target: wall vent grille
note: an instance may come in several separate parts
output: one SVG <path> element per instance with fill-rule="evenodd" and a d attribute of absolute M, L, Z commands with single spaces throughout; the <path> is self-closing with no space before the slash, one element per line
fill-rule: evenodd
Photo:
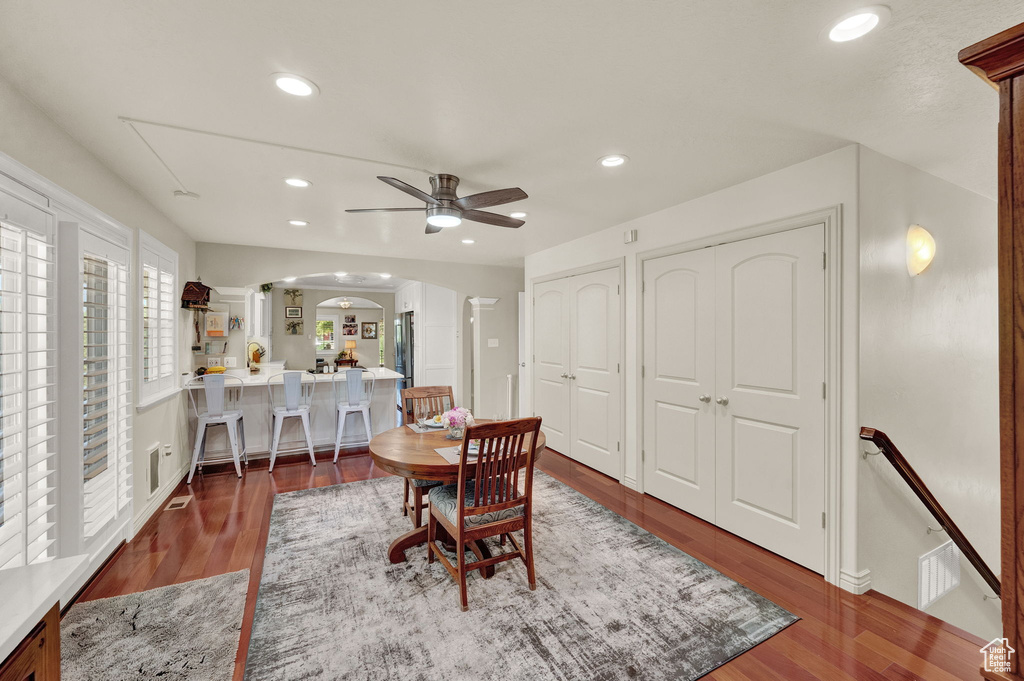
<path fill-rule="evenodd" d="M 951 539 L 935 549 L 924 554 L 919 559 L 919 581 L 918 608 L 923 610 L 960 585 L 960 552 Z"/>
<path fill-rule="evenodd" d="M 160 488 L 159 475 L 160 451 L 159 447 L 154 447 L 149 454 L 149 495 L 151 496 Z"/>

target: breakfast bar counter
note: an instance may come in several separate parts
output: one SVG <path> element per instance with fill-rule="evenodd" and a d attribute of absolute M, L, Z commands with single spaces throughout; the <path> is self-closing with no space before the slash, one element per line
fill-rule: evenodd
<path fill-rule="evenodd" d="M 281 372 L 273 371 L 252 375 L 246 370 L 236 371 L 228 370 L 224 375 L 240 379 L 243 385 L 240 401 L 243 418 L 246 448 L 250 458 L 268 457 L 272 438 L 271 402 L 267 386 L 268 377 Z M 337 418 L 333 381 L 337 375 L 339 393 L 344 394 L 345 375 L 343 371 L 337 374 L 311 374 L 303 371 L 303 384 L 313 383 L 312 407 L 310 414 L 313 444 L 316 449 L 334 449 Z M 382 367 L 363 371 L 364 382 L 373 376 L 374 386 L 370 409 L 371 425 L 374 434 L 394 428 L 397 422 L 397 380 L 405 377 L 401 373 Z M 305 441 L 299 418 L 285 420 L 281 436 L 279 455 L 295 451 L 305 451 Z M 351 412 L 347 419 L 341 447 L 365 446 L 369 439 L 360 414 Z M 208 433 L 206 461 L 231 457 L 226 428 L 213 427 Z M 189 405 L 189 442 L 195 442 L 196 415 Z M 192 386 L 194 396 L 197 400 L 201 412 L 205 407 L 205 398 L 200 386 Z M 279 383 L 273 387 L 275 391 L 283 390 Z"/>

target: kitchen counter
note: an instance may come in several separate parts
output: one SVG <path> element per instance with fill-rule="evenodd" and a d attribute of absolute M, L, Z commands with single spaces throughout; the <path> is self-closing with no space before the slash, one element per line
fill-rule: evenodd
<path fill-rule="evenodd" d="M 242 383 L 242 394 L 239 403 L 242 410 L 247 451 L 251 459 L 268 457 L 272 436 L 271 400 L 267 387 L 268 377 L 282 372 L 276 367 L 252 376 L 247 369 L 229 369 L 224 375 L 239 378 Z M 337 424 L 337 414 L 334 393 L 334 382 L 336 375 L 340 393 L 347 377 L 345 373 L 313 374 L 303 371 L 302 378 L 304 384 L 313 384 L 313 395 L 310 416 L 314 449 L 333 449 Z M 370 411 L 372 435 L 394 428 L 397 424 L 397 380 L 405 377 L 401 374 L 385 367 L 376 367 L 363 372 L 363 381 L 369 381 L 371 374 L 375 382 Z M 285 419 L 278 455 L 305 450 L 305 440 L 299 418 Z M 213 427 L 207 433 L 206 462 L 230 458 L 230 449 L 225 428 Z M 360 413 L 348 413 L 342 447 L 362 446 L 369 440 Z M 194 446 L 196 421 L 195 413 L 189 405 L 190 450 Z M 191 386 L 193 395 L 198 401 L 200 411 L 204 409 L 205 398 L 198 384 Z M 282 386 L 278 382 L 273 389 L 280 392 Z"/>

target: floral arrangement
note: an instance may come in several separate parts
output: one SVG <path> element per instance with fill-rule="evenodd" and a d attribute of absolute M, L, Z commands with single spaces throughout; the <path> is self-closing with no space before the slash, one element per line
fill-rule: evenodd
<path fill-rule="evenodd" d="M 469 410 L 465 408 L 459 407 L 448 411 L 442 414 L 442 424 L 447 427 L 461 429 L 474 425 L 475 421 L 473 416 Z"/>

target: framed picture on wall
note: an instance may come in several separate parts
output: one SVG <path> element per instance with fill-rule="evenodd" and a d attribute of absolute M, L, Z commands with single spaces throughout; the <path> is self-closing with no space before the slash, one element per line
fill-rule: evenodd
<path fill-rule="evenodd" d="M 358 333 L 358 325 L 354 323 L 345 323 L 342 327 L 342 336 L 356 336 Z"/>
<path fill-rule="evenodd" d="M 377 339 L 377 322 L 363 322 L 361 325 L 361 339 Z"/>
<path fill-rule="evenodd" d="M 302 307 L 292 306 L 285 306 L 285 318 L 290 319 L 298 319 L 302 318 Z"/>
<path fill-rule="evenodd" d="M 356 316 L 354 315 L 345 315 L 344 318 L 344 323 L 347 324 L 355 324 L 356 322 Z"/>
<path fill-rule="evenodd" d="M 228 312 L 207 312 L 205 316 L 205 335 L 208 337 L 223 337 L 227 335 L 228 331 Z"/>
<path fill-rule="evenodd" d="M 304 327 L 303 323 L 300 319 L 299 321 L 286 321 L 285 326 L 286 334 L 291 335 L 302 335 L 304 332 Z"/>

